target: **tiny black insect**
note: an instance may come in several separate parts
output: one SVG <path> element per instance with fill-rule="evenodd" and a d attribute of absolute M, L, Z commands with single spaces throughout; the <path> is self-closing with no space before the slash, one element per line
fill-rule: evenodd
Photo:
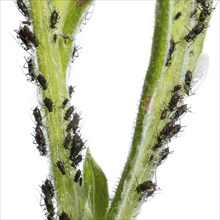
<path fill-rule="evenodd" d="M 74 135 L 75 134 L 78 128 L 78 126 L 80 118 L 78 114 L 76 112 L 73 116 L 73 119 L 71 120 L 67 126 L 66 131 L 69 132 L 71 130 L 73 130 Z"/>
<path fill-rule="evenodd" d="M 24 25 L 23 29 L 21 28 L 23 31 L 24 37 L 25 37 L 27 41 L 29 41 L 33 44 L 34 44 L 35 47 L 38 47 L 39 43 L 36 37 L 33 32 L 31 32 L 29 28 L 25 25 Z"/>
<path fill-rule="evenodd" d="M 75 168 L 76 168 L 76 167 L 82 160 L 82 155 L 78 155 L 74 160 L 71 165 Z"/>
<path fill-rule="evenodd" d="M 187 104 L 183 104 L 182 106 L 178 107 L 174 114 L 174 120 L 180 119 L 178 118 L 181 116 L 188 111 Z"/>
<path fill-rule="evenodd" d="M 156 187 L 157 185 L 150 180 L 148 180 L 144 182 L 143 183 L 138 185 L 136 188 L 137 193 L 139 194 L 147 192 L 152 192 L 153 190 L 153 193 L 156 189 Z"/>
<path fill-rule="evenodd" d="M 161 114 L 160 119 L 163 120 L 166 118 L 169 111 L 170 110 L 167 109 L 163 110 Z"/>
<path fill-rule="evenodd" d="M 205 8 L 202 8 L 204 9 L 200 12 L 199 16 L 199 20 L 200 22 L 204 22 L 209 15 L 211 14 L 209 10 Z"/>
<path fill-rule="evenodd" d="M 174 20 L 176 20 L 183 14 L 180 12 L 176 12 L 178 13 L 174 16 Z"/>
<path fill-rule="evenodd" d="M 51 15 L 50 22 L 50 27 L 54 29 L 55 27 L 56 29 L 56 24 L 58 20 L 58 12 L 55 11 L 57 10 L 54 10 Z"/>
<path fill-rule="evenodd" d="M 52 183 L 49 179 L 46 179 L 46 181 L 41 186 L 42 191 L 45 196 L 49 196 L 54 197 L 54 187 Z"/>
<path fill-rule="evenodd" d="M 41 137 L 45 136 L 44 135 L 42 130 L 38 124 L 35 129 L 35 133 L 39 135 Z"/>
<path fill-rule="evenodd" d="M 189 31 L 189 32 L 184 38 L 186 41 L 187 42 L 195 41 L 194 40 L 200 33 L 202 33 L 205 28 L 205 26 L 204 22 L 199 21 L 191 31 Z"/>
<path fill-rule="evenodd" d="M 192 74 L 193 73 L 189 70 L 188 69 L 185 75 L 185 79 L 184 83 L 185 81 L 184 88 L 186 93 L 188 96 L 191 89 Z"/>
<path fill-rule="evenodd" d="M 60 216 L 59 215 L 59 220 L 70 220 L 70 218 L 66 212 L 65 214 L 64 210 Z"/>
<path fill-rule="evenodd" d="M 80 117 L 78 113 L 75 113 L 73 116 L 73 120 L 74 124 L 73 129 L 73 133 L 76 133 L 76 131 L 78 128 L 79 123 L 80 119 Z"/>
<path fill-rule="evenodd" d="M 162 147 L 162 143 L 159 142 L 157 143 L 151 148 L 153 151 L 157 150 L 157 149 Z"/>
<path fill-rule="evenodd" d="M 47 145 L 46 144 L 44 136 L 42 131 L 41 130 L 42 133 L 36 133 L 35 135 L 35 139 L 38 145 L 43 146 Z M 40 127 L 39 128 L 41 131 Z"/>
<path fill-rule="evenodd" d="M 20 38 L 21 42 L 22 41 L 21 45 L 23 44 L 27 47 L 23 49 L 28 50 L 31 48 L 30 40 L 29 40 L 25 31 L 24 28 L 20 28 L 19 31 L 15 30 L 15 31 L 17 34 L 17 38 Z"/>
<path fill-rule="evenodd" d="M 77 171 L 75 175 L 74 180 L 76 182 L 78 182 L 79 179 L 81 175 L 81 170 L 80 169 L 78 170 Z"/>
<path fill-rule="evenodd" d="M 65 138 L 64 143 L 64 148 L 67 149 L 68 149 L 68 147 L 71 141 L 71 135 L 69 132 Z"/>
<path fill-rule="evenodd" d="M 175 86 L 172 92 L 175 93 L 180 91 L 182 87 L 180 84 L 179 84 Z"/>
<path fill-rule="evenodd" d="M 69 99 L 67 98 L 65 98 L 61 105 L 61 108 L 65 108 L 65 107 L 69 101 Z"/>
<path fill-rule="evenodd" d="M 161 156 L 159 161 L 158 164 L 159 165 L 167 158 L 170 152 L 168 147 L 164 149 L 163 148 L 163 152 L 162 150 L 160 157 Z"/>
<path fill-rule="evenodd" d="M 168 136 L 172 131 L 173 130 L 174 122 L 172 121 L 170 122 L 168 122 L 164 127 L 160 133 L 162 135 Z"/>
<path fill-rule="evenodd" d="M 34 64 L 32 58 L 26 59 L 25 57 L 26 62 L 28 66 L 29 67 L 25 67 L 25 64 L 23 67 L 28 69 L 28 72 L 29 73 L 25 74 L 29 76 L 28 81 L 30 81 L 31 82 L 36 80 L 36 75 L 34 69 Z"/>
<path fill-rule="evenodd" d="M 37 125 L 42 126 L 42 118 L 40 110 L 36 107 L 35 108 L 33 111 L 33 113 L 36 123 L 37 121 Z"/>
<path fill-rule="evenodd" d="M 66 131 L 66 132 L 70 132 L 71 130 L 72 128 L 73 130 L 74 124 L 73 120 L 71 120 L 67 126 Z"/>
<path fill-rule="evenodd" d="M 178 134 L 176 133 L 179 133 L 181 129 L 181 125 L 177 124 L 175 124 L 172 128 L 172 130 L 169 135 L 169 138 L 171 138 L 176 135 Z"/>
<path fill-rule="evenodd" d="M 23 15 L 28 17 L 29 16 L 28 9 L 24 2 L 22 1 L 24 0 L 18 0 L 16 1 L 17 3 L 18 8 Z"/>
<path fill-rule="evenodd" d="M 81 137 L 76 133 L 77 134 L 74 134 L 72 142 L 73 144 L 73 146 L 76 146 L 74 145 L 81 141 Z"/>
<path fill-rule="evenodd" d="M 47 108 L 49 112 L 52 112 L 53 110 L 53 104 L 50 98 L 46 97 L 45 97 L 43 101 L 44 101 L 44 104 Z"/>
<path fill-rule="evenodd" d="M 170 45 L 169 50 L 167 55 L 167 59 L 165 64 L 166 66 L 170 66 L 173 52 L 174 52 L 175 48 L 175 47 L 178 42 L 174 42 L 174 41 L 172 38 L 170 41 Z"/>
<path fill-rule="evenodd" d="M 43 89 L 44 90 L 48 89 L 47 88 L 47 83 L 45 77 L 41 74 L 40 73 L 37 77 L 37 80 Z"/>
<path fill-rule="evenodd" d="M 70 106 L 66 112 L 64 118 L 66 120 L 68 120 L 72 114 L 74 110 L 74 106 Z"/>
<path fill-rule="evenodd" d="M 54 34 L 53 37 L 53 42 L 56 43 L 57 39 L 57 34 Z"/>
<path fill-rule="evenodd" d="M 57 166 L 63 175 L 67 174 L 66 173 L 64 165 L 62 161 L 57 161 Z"/>
<path fill-rule="evenodd" d="M 84 143 L 79 142 L 73 146 L 70 151 L 70 154 L 69 159 L 72 161 L 74 161 L 77 156 L 83 149 Z"/>
<path fill-rule="evenodd" d="M 69 94 L 69 98 L 73 97 L 72 96 L 73 91 L 74 93 L 74 88 L 71 84 L 68 89 Z"/>
<path fill-rule="evenodd" d="M 172 111 L 176 108 L 179 101 L 182 97 L 176 93 L 175 92 L 172 96 L 168 106 L 170 111 Z"/>

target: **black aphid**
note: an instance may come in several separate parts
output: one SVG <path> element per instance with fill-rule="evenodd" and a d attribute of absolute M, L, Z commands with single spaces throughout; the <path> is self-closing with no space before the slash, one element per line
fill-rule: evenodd
<path fill-rule="evenodd" d="M 150 180 L 148 180 L 144 182 L 143 183 L 138 185 L 136 188 L 137 193 L 140 194 L 146 192 L 152 192 L 153 190 L 153 193 L 156 189 L 156 187 L 157 185 Z"/>
<path fill-rule="evenodd" d="M 165 139 L 170 138 L 170 136 L 173 130 L 174 124 L 174 122 L 172 121 L 170 122 L 169 122 L 165 125 L 160 133 L 160 137 L 161 139 Z"/>
<path fill-rule="evenodd" d="M 26 59 L 25 57 L 28 67 L 25 68 L 28 68 L 28 74 L 25 74 L 29 76 L 28 81 L 32 81 L 31 82 L 36 80 L 36 75 L 34 69 L 34 64 L 32 58 Z"/>
<path fill-rule="evenodd" d="M 176 133 L 179 133 L 181 129 L 181 125 L 177 124 L 175 124 L 172 128 L 172 130 L 170 134 L 169 133 L 169 138 L 171 138 L 176 135 L 178 134 Z"/>
<path fill-rule="evenodd" d="M 171 39 L 170 41 L 170 45 L 169 50 L 167 55 L 167 59 L 165 64 L 166 66 L 170 66 L 173 52 L 174 52 L 176 44 L 178 43 L 173 41 L 175 40 Z"/>
<path fill-rule="evenodd" d="M 71 141 L 71 135 L 72 134 L 68 133 L 65 138 L 64 143 L 64 148 L 67 149 L 68 149 L 68 147 Z"/>
<path fill-rule="evenodd" d="M 72 114 L 74 110 L 74 106 L 70 106 L 66 112 L 64 118 L 66 120 L 68 120 Z"/>
<path fill-rule="evenodd" d="M 194 40 L 200 33 L 202 33 L 205 28 L 205 26 L 204 22 L 199 21 L 191 31 L 189 31 L 189 33 L 183 38 L 187 41 L 185 42 L 190 42 Z"/>
<path fill-rule="evenodd" d="M 75 134 L 78 128 L 78 126 L 80 118 L 78 114 L 76 112 L 73 116 L 73 119 L 71 120 L 67 126 L 66 131 L 69 132 L 71 130 L 73 130 L 74 135 Z"/>
<path fill-rule="evenodd" d="M 15 30 L 15 31 L 18 35 L 17 36 L 18 39 L 19 37 L 22 42 L 21 44 L 24 44 L 26 46 L 25 50 L 29 50 L 31 47 L 30 41 L 28 37 L 24 28 L 20 28 L 19 31 Z"/>
<path fill-rule="evenodd" d="M 188 96 L 191 89 L 192 74 L 193 73 L 189 70 L 188 69 L 185 75 L 185 78 L 184 83 L 185 81 L 184 88 L 186 93 Z"/>
<path fill-rule="evenodd" d="M 28 17 L 29 16 L 28 9 L 24 2 L 22 1 L 24 0 L 18 0 L 16 1 L 18 8 L 23 15 Z"/>
<path fill-rule="evenodd" d="M 77 171 L 75 175 L 74 180 L 76 182 L 78 182 L 79 179 L 81 175 L 81 170 L 80 169 L 78 170 Z"/>
<path fill-rule="evenodd" d="M 172 96 L 168 106 L 170 111 L 172 111 L 176 108 L 178 103 L 182 97 L 176 93 L 175 92 Z"/>
<path fill-rule="evenodd" d="M 57 10 L 54 10 L 51 15 L 50 22 L 50 27 L 54 29 L 55 27 L 56 29 L 56 24 L 58 20 L 58 12 L 55 11 Z"/>
<path fill-rule="evenodd" d="M 50 98 L 46 97 L 45 97 L 43 101 L 44 101 L 44 104 L 50 113 L 51 112 L 53 111 L 53 104 Z"/>
<path fill-rule="evenodd" d="M 162 147 L 162 143 L 159 142 L 155 144 L 151 149 L 154 151 Z"/>
<path fill-rule="evenodd" d="M 169 148 L 168 147 L 162 150 L 158 164 L 159 165 L 167 158 L 170 152 L 169 153 Z"/>
<path fill-rule="evenodd" d="M 49 196 L 54 197 L 54 187 L 52 183 L 49 179 L 45 179 L 47 180 L 43 183 L 45 184 L 42 184 L 41 188 L 43 193 L 45 196 Z"/>
<path fill-rule="evenodd" d="M 24 25 L 23 30 L 22 28 L 20 29 L 24 31 L 23 32 L 25 39 L 33 44 L 34 44 L 35 47 L 38 47 L 39 43 L 36 37 L 32 31 L 29 31 L 31 30 L 27 27 L 29 26 Z"/>
<path fill-rule="evenodd" d="M 163 120 L 166 118 L 169 111 L 170 110 L 167 109 L 163 110 L 161 114 L 160 119 Z"/>
<path fill-rule="evenodd" d="M 59 220 L 70 220 L 70 218 L 66 212 L 65 214 L 64 210 L 60 216 L 59 215 Z"/>
<path fill-rule="evenodd" d="M 182 105 L 176 109 L 175 113 L 174 114 L 174 120 L 180 119 L 178 118 L 188 111 L 187 104 L 184 104 Z"/>
<path fill-rule="evenodd" d="M 57 39 L 57 34 L 54 34 L 53 37 L 53 42 L 56 43 Z"/>
<path fill-rule="evenodd" d="M 47 145 L 46 144 L 45 139 L 43 133 L 35 133 L 35 139 L 38 145 L 43 146 Z"/>
<path fill-rule="evenodd" d="M 70 151 L 70 155 L 69 159 L 73 161 L 74 161 L 74 160 L 79 153 L 84 149 L 83 146 L 84 148 L 84 143 L 81 138 L 76 142 L 73 140 L 72 147 Z M 75 136 L 77 134 L 73 135 Z M 74 136 L 73 138 L 74 140 Z"/>
<path fill-rule="evenodd" d="M 40 110 L 36 107 L 35 108 L 33 111 L 33 113 L 36 123 L 37 121 L 37 125 L 42 126 L 42 118 Z"/>
<path fill-rule="evenodd" d="M 176 20 L 183 14 L 180 12 L 176 12 L 178 13 L 174 16 L 174 20 Z"/>
<path fill-rule="evenodd" d="M 73 120 L 74 124 L 73 130 L 74 134 L 78 128 L 79 123 L 80 119 L 80 115 L 77 113 L 76 112 L 73 116 Z"/>
<path fill-rule="evenodd" d="M 57 161 L 57 166 L 63 175 L 67 174 L 66 173 L 64 165 L 62 161 Z"/>
<path fill-rule="evenodd" d="M 70 99 L 72 96 L 73 91 L 74 93 L 74 88 L 71 84 L 68 88 L 69 95 Z"/>
<path fill-rule="evenodd" d="M 67 98 L 65 98 L 61 105 L 61 108 L 65 108 L 65 107 L 69 101 L 69 99 Z"/>
<path fill-rule="evenodd" d="M 71 165 L 75 168 L 76 168 L 76 167 L 82 160 L 82 155 L 78 155 L 74 160 Z"/>
<path fill-rule="evenodd" d="M 42 74 L 40 74 L 37 76 L 37 80 L 43 89 L 44 90 L 48 89 L 47 88 L 47 82 L 45 78 Z"/>
<path fill-rule="evenodd" d="M 172 92 L 175 93 L 180 91 L 182 87 L 180 84 L 179 84 L 175 86 Z"/>

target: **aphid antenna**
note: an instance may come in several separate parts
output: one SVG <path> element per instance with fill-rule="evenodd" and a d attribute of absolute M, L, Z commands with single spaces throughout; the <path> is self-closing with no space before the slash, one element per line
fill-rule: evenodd
<path fill-rule="evenodd" d="M 90 5 L 92 6 L 90 6 L 85 14 L 84 18 L 83 16 L 84 22 L 83 20 L 83 25 L 86 25 L 87 24 L 87 20 L 88 22 L 91 18 L 93 14 L 95 6 L 94 2 L 93 4 Z"/>

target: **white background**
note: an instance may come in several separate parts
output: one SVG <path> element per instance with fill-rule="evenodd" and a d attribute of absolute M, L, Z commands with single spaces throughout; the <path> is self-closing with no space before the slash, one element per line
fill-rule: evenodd
<path fill-rule="evenodd" d="M 81 112 L 82 120 L 82 134 L 91 150 L 94 157 L 105 173 L 108 179 L 110 192 L 115 188 L 129 149 L 143 80 L 147 69 L 153 31 L 155 1 L 97 1 L 92 17 L 79 36 L 78 40 L 81 47 L 80 56 L 75 62 L 72 68 L 69 80 L 72 85 L 76 86 L 76 91 L 73 97 L 73 102 Z M 204 51 L 210 58 L 210 65 L 207 77 L 198 90 L 196 95 L 187 100 L 193 113 L 188 113 L 181 122 L 184 128 L 180 136 L 171 143 L 170 148 L 175 151 L 157 171 L 157 184 L 161 189 L 152 200 L 144 204 L 138 219 L 219 219 L 219 4 L 213 14 L 208 29 Z M 34 124 L 31 110 L 37 105 L 36 97 L 37 91 L 34 85 L 28 83 L 20 67 L 25 63 L 23 57 L 27 55 L 11 35 L 16 36 L 14 29 L 18 29 L 19 23 L 23 18 L 17 9 L 13 1 L 1 1 L 1 212 L 0 219 L 45 219 L 43 210 L 40 206 L 40 190 L 39 186 L 48 174 L 48 163 L 46 159 L 41 157 L 33 144 L 33 138 L 31 134 Z"/>

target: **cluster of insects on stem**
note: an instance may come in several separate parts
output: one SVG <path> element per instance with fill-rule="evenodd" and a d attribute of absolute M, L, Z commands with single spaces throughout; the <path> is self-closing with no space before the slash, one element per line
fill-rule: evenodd
<path fill-rule="evenodd" d="M 36 50 L 40 45 L 44 50 L 44 46 L 36 36 L 33 29 L 29 2 L 26 0 L 15 0 L 15 3 L 18 9 L 25 18 L 21 23 L 18 30 L 15 30 L 20 45 L 30 56 L 24 59 L 26 62 L 24 66 L 27 70 L 26 76 L 28 81 L 36 85 L 44 93 L 44 96 L 40 104 L 33 109 L 33 114 L 35 125 L 33 137 L 34 137 L 34 143 L 41 156 L 46 156 L 47 158 L 50 151 L 50 143 L 46 128 L 47 128 L 46 115 L 53 117 L 56 110 L 58 108 L 63 112 L 63 116 L 62 120 L 66 127 L 64 131 L 65 135 L 62 148 L 65 155 L 69 155 L 68 157 L 56 161 L 52 161 L 52 164 L 61 175 L 66 175 L 68 169 L 72 169 L 75 173 L 72 179 L 73 184 L 78 184 L 81 188 L 83 180 L 81 171 L 78 167 L 83 159 L 82 152 L 85 148 L 85 142 L 81 136 L 80 131 L 80 123 L 81 117 L 74 106 L 70 104 L 71 99 L 74 92 L 74 87 L 69 84 L 67 91 L 67 96 L 63 98 L 63 102 L 59 103 L 52 99 L 50 95 L 46 95 L 45 94 L 50 94 L 50 80 L 46 77 L 44 73 L 40 72 L 39 73 L 36 56 Z M 56 210 L 55 204 L 56 200 L 56 191 L 52 179 L 46 179 L 41 186 L 42 193 L 41 196 L 44 208 L 46 219 L 51 220 L 59 218 L 61 220 L 70 220 L 69 214 L 64 210 Z M 63 39 L 64 43 L 70 43 L 74 40 L 70 36 L 62 33 L 58 33 L 58 27 L 62 14 L 57 9 L 51 10 L 51 15 L 47 15 L 48 21 L 48 30 L 51 32 L 53 37 L 50 44 L 54 45 L 59 39 Z M 71 58 L 73 62 L 78 55 L 79 46 L 74 45 Z M 75 5 L 79 7 L 86 3 L 89 0 L 76 0 Z M 50 4 L 48 8 L 52 8 Z"/>
<path fill-rule="evenodd" d="M 165 122 L 164 126 L 157 132 L 156 142 L 152 144 L 151 148 L 152 152 L 147 155 L 146 163 L 150 165 L 152 164 L 152 178 L 156 173 L 157 167 L 161 165 L 167 158 L 170 153 L 172 153 L 167 145 L 170 143 L 171 139 L 176 137 L 180 133 L 183 126 L 181 126 L 180 120 L 185 113 L 190 112 L 189 107 L 184 102 L 184 97 L 189 96 L 195 94 L 192 90 L 199 81 L 204 78 L 207 72 L 208 66 L 208 59 L 206 55 L 202 54 L 199 59 L 197 64 L 193 70 L 188 69 L 185 73 L 183 81 L 175 85 L 170 93 L 170 100 L 166 103 L 164 103 L 165 107 L 160 114 L 160 120 Z M 172 36 L 169 42 L 169 46 L 165 62 L 165 66 L 169 68 L 172 63 L 173 57 L 175 54 L 176 45 L 183 40 L 187 43 L 191 43 L 195 42 L 197 38 L 201 35 L 208 26 L 207 25 L 208 20 L 214 8 L 211 8 L 211 4 L 206 0 L 196 0 L 197 8 L 190 13 L 189 18 L 192 18 L 197 15 L 198 19 L 196 19 L 197 23 L 191 30 L 187 29 L 188 33 L 182 38 L 175 42 Z M 157 182 L 153 182 L 152 179 L 148 179 L 135 187 L 135 191 L 140 195 L 139 200 L 140 202 L 143 198 L 145 200 L 149 197 L 153 196 L 155 191 L 160 188 L 157 187 Z M 185 15 L 179 10 L 173 17 L 174 22 L 175 22 Z M 199 14 L 196 13 L 199 11 Z"/>

